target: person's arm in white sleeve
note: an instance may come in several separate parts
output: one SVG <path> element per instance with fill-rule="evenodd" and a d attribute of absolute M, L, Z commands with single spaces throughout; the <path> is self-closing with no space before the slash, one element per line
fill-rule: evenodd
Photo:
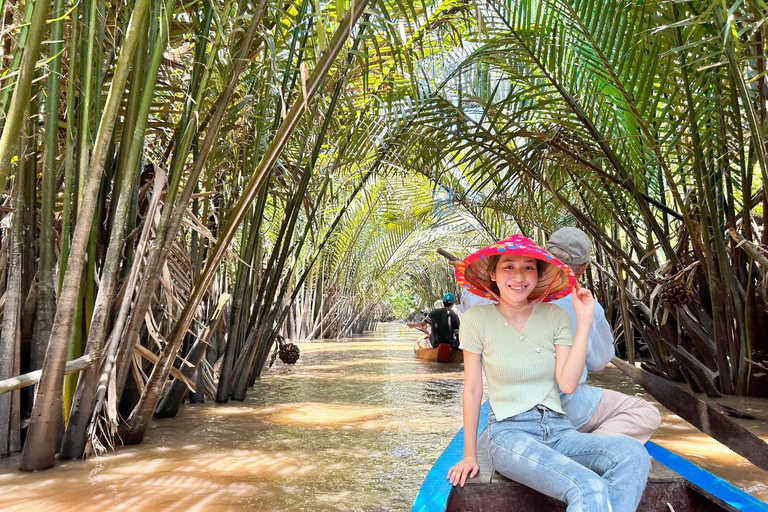
<path fill-rule="evenodd" d="M 589 339 L 589 343 L 586 360 L 586 366 L 589 371 L 598 371 L 603 369 L 611 360 L 615 356 L 614 340 L 611 327 L 606 318 L 603 310 L 601 307 L 595 311 L 594 319 Z"/>

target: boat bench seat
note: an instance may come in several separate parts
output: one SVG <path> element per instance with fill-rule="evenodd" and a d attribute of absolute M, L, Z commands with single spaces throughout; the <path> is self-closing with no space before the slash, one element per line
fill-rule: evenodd
<path fill-rule="evenodd" d="M 467 480 L 464 488 L 453 487 L 447 511 L 565 511 L 565 504 L 511 480 L 494 471 L 487 448 L 487 429 L 478 440 L 478 462 L 481 470 L 475 478 Z M 693 490 L 684 478 L 654 460 L 649 477 L 649 481 L 638 509 L 639 512 L 693 512 L 721 512 L 735 509 L 714 502 Z"/>

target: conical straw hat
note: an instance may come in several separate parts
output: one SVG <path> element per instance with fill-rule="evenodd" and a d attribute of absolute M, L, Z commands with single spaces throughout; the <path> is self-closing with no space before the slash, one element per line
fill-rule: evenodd
<path fill-rule="evenodd" d="M 491 290 L 491 282 L 488 270 L 488 258 L 506 253 L 511 253 L 540 260 L 546 263 L 540 271 L 538 281 L 536 286 L 527 298 L 533 301 L 540 300 L 546 303 L 569 295 L 577 283 L 575 276 L 569 266 L 559 260 L 540 247 L 523 235 L 514 235 L 509 238 L 490 245 L 470 255 L 455 267 L 456 279 L 464 290 L 485 298 L 500 300 Z"/>

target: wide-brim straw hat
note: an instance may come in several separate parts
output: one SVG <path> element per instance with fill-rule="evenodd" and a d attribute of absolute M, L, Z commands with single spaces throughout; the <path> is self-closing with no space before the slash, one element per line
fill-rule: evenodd
<path fill-rule="evenodd" d="M 547 265 L 542 265 L 539 271 L 539 277 L 536 286 L 527 298 L 532 301 L 549 302 L 569 295 L 577 284 L 576 278 L 570 267 L 553 256 L 523 235 L 514 235 L 509 238 L 495 243 L 483 248 L 467 257 L 455 267 L 455 275 L 458 282 L 465 290 L 481 297 L 499 301 L 498 296 L 491 292 L 491 283 L 488 266 L 488 260 L 491 256 L 509 253 L 532 258 L 543 261 Z"/>

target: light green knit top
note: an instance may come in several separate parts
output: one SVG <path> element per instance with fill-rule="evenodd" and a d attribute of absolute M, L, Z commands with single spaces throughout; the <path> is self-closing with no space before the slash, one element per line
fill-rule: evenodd
<path fill-rule="evenodd" d="M 554 411 L 562 412 L 555 374 L 555 345 L 573 345 L 573 337 L 570 316 L 563 308 L 547 303 L 540 303 L 534 307 L 523 330 L 519 332 L 509 325 L 492 304 L 472 307 L 462 316 L 460 328 L 460 347 L 464 350 L 482 355 L 483 368 L 489 388 L 491 408 L 498 421 L 524 412 L 539 404 L 543 405 Z"/>

